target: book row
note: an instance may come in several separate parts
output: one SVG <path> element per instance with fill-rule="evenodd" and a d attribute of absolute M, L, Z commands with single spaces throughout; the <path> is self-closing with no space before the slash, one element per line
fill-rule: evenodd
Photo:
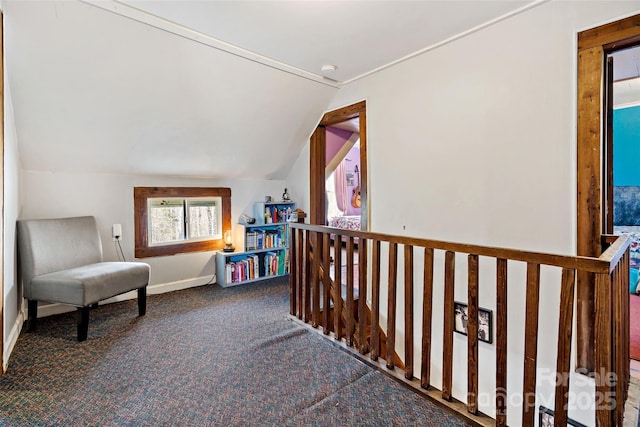
<path fill-rule="evenodd" d="M 245 232 L 245 250 L 251 250 L 275 248 L 287 246 L 287 235 L 285 227 L 279 227 L 275 229 L 258 229 Z"/>
<path fill-rule="evenodd" d="M 225 275 L 226 283 L 234 283 L 272 276 L 287 274 L 289 269 L 288 262 L 288 251 L 284 250 L 266 252 L 263 254 L 258 254 L 248 255 L 243 259 L 236 260 L 226 263 L 225 268 Z"/>

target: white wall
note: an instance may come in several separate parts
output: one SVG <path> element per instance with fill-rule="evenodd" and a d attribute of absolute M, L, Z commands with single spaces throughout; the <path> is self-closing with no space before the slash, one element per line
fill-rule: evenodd
<path fill-rule="evenodd" d="M 22 301 L 20 288 L 17 281 L 16 256 L 16 220 L 19 216 L 21 195 L 20 180 L 21 166 L 14 117 L 11 92 L 8 82 L 7 74 L 5 71 L 4 91 L 4 175 L 4 214 L 3 218 L 5 230 L 3 253 L 4 269 L 3 273 L 4 289 L 4 358 L 3 363 L 5 368 L 11 351 L 22 326 L 21 307 Z"/>
<path fill-rule="evenodd" d="M 232 223 L 235 229 L 241 213 L 253 214 L 253 202 L 263 200 L 265 195 L 280 197 L 285 187 L 284 181 L 224 180 L 122 175 L 44 172 L 25 170 L 23 174 L 24 206 L 21 217 L 26 219 L 88 215 L 94 215 L 97 219 L 103 246 L 105 261 L 117 261 L 116 247 L 111 237 L 111 224 L 122 223 L 123 238 L 121 243 L 127 260 L 134 260 L 134 230 L 133 187 L 138 186 L 197 186 L 230 187 L 232 192 Z M 151 265 L 150 294 L 164 287 L 168 289 L 205 284 L 211 281 L 215 273 L 215 259 L 214 252 L 199 252 L 171 256 L 144 258 L 140 260 Z M 296 193 L 290 192 L 295 201 Z M 241 246 L 239 240 L 235 246 Z"/>
<path fill-rule="evenodd" d="M 637 2 L 585 1 L 552 1 L 343 87 L 331 105 L 333 109 L 367 99 L 367 141 L 369 180 L 370 226 L 371 231 L 574 255 L 576 236 L 576 32 L 639 12 Z M 509 272 L 509 393 L 522 391 L 522 357 L 524 341 L 524 266 L 515 265 Z M 539 363 L 540 374 L 554 370 L 559 293 L 559 274 L 543 270 Z M 494 417 L 495 346 L 480 343 L 480 392 L 493 398 L 480 400 L 480 410 Z M 454 396 L 466 402 L 466 340 L 456 334 L 454 346 Z M 482 261 L 480 306 L 495 310 L 495 264 Z M 434 313 L 435 344 L 432 355 L 432 377 L 437 378 L 441 368 L 442 313 Z M 288 179 L 289 184 L 304 182 L 308 174 L 309 150 L 304 150 Z M 541 401 L 553 396 L 552 382 L 543 380 L 538 387 L 538 403 L 553 408 L 552 401 Z M 466 273 L 464 267 L 458 270 L 456 300 L 466 301 Z M 570 417 L 587 424 L 593 424 L 593 410 L 571 410 Z M 510 402 L 508 425 L 520 425 L 520 403 Z M 572 391 L 589 391 L 590 380 L 577 378 Z M 442 289 L 434 293 L 434 307 L 442 307 Z M 421 319 L 421 307 L 415 306 L 416 319 Z M 456 265 L 466 266 L 466 258 L 459 258 Z M 396 338 L 400 354 L 403 337 Z M 400 289 L 398 305 L 402 306 L 403 295 Z M 434 277 L 441 279 L 441 268 Z"/>

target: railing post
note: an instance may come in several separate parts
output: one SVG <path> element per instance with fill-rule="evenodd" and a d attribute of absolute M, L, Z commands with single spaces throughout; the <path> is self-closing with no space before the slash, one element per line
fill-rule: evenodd
<path fill-rule="evenodd" d="M 334 335 L 336 340 L 341 340 L 343 331 L 344 324 L 342 318 L 344 307 L 342 296 L 342 257 L 341 238 L 343 237 L 336 233 L 334 243 L 334 286 L 336 287 L 334 295 Z"/>
<path fill-rule="evenodd" d="M 468 351 L 467 358 L 468 362 L 467 375 L 468 379 L 467 396 L 467 411 L 473 414 L 477 414 L 478 398 L 478 312 L 479 306 L 478 302 L 479 294 L 479 275 L 478 255 L 468 255 L 468 302 L 467 343 Z"/>
<path fill-rule="evenodd" d="M 508 303 L 507 292 L 507 259 L 496 259 L 496 275 L 497 279 L 496 288 L 496 379 L 496 425 L 501 427 L 506 426 L 507 414 L 507 358 L 508 348 L 507 344 L 508 326 L 508 312 L 507 307 Z"/>
<path fill-rule="evenodd" d="M 310 231 L 305 231 L 303 236 L 304 246 L 303 271 L 302 273 L 303 277 L 303 298 L 302 302 L 303 310 L 303 320 L 306 324 L 310 321 L 311 317 L 311 265 L 310 256 L 311 250 Z"/>
<path fill-rule="evenodd" d="M 432 313 L 433 277 L 433 266 L 434 252 L 432 248 L 425 248 L 424 253 L 423 311 L 422 334 L 422 353 L 421 376 L 421 387 L 427 390 L 430 386 L 431 352 Z"/>
<path fill-rule="evenodd" d="M 347 239 L 347 258 L 346 262 L 347 268 L 347 284 L 346 315 L 346 334 L 345 332 L 347 345 L 351 347 L 354 343 L 355 320 L 354 309 L 354 238 L 350 236 Z"/>
<path fill-rule="evenodd" d="M 571 344 L 574 298 L 575 270 L 563 268 L 562 275 L 560 298 L 560 313 L 558 329 L 558 337 L 557 358 L 554 418 L 555 425 L 565 426 L 567 422 L 570 367 Z"/>
<path fill-rule="evenodd" d="M 320 272 L 321 250 L 321 245 L 319 237 L 319 232 L 313 232 L 313 240 L 312 238 L 313 245 L 312 274 L 312 327 L 317 328 L 320 324 Z"/>
<path fill-rule="evenodd" d="M 522 427 L 534 427 L 536 384 L 537 352 L 539 309 L 540 266 L 540 264 L 527 263 L 527 271 L 526 297 L 525 304 L 526 309 L 525 322 L 524 372 L 523 387 L 523 394 Z"/>
<path fill-rule="evenodd" d="M 322 299 L 323 309 L 323 330 L 324 334 L 329 334 L 331 330 L 330 319 L 331 297 L 330 257 L 330 234 L 326 232 L 322 233 L 322 259 L 321 259 L 323 270 L 322 280 L 323 286 L 323 295 Z M 334 315 L 336 314 L 334 305 Z"/>
<path fill-rule="evenodd" d="M 444 303 L 443 312 L 444 320 L 443 353 L 442 384 L 442 398 L 445 400 L 451 400 L 452 395 L 453 345 L 454 317 L 454 302 L 455 280 L 455 253 L 448 250 L 445 254 L 445 264 L 444 273 L 445 277 L 444 290 Z"/>
<path fill-rule="evenodd" d="M 359 287 L 358 296 L 358 317 L 359 327 L 358 332 L 359 350 L 361 354 L 366 354 L 371 349 L 367 342 L 367 331 L 369 327 L 367 323 L 367 266 L 368 262 L 367 255 L 367 240 L 363 238 L 360 238 L 358 244 L 358 283 Z"/>
<path fill-rule="evenodd" d="M 413 320 L 414 316 L 413 303 L 413 288 L 414 284 L 413 271 L 413 246 L 409 245 L 404 245 L 404 275 L 405 279 L 404 288 L 404 309 L 405 347 L 405 379 L 413 379 L 413 343 L 414 339 L 413 332 Z"/>
<path fill-rule="evenodd" d="M 372 296 L 371 319 L 371 360 L 377 361 L 381 351 L 380 346 L 379 316 L 380 312 L 380 249 L 381 245 L 378 239 L 372 241 L 372 283 L 371 290 Z"/>
<path fill-rule="evenodd" d="M 290 295 L 290 315 L 294 316 L 297 315 L 296 310 L 298 298 L 297 290 L 298 288 L 298 278 L 297 274 L 298 268 L 298 257 L 296 239 L 295 237 L 299 230 L 292 228 L 290 232 L 290 242 L 289 247 L 290 261 L 290 273 L 289 277 Z"/>
<path fill-rule="evenodd" d="M 397 244 L 392 242 L 389 245 L 388 285 L 388 306 L 387 329 L 387 346 L 386 365 L 388 369 L 394 369 L 395 365 L 395 352 L 396 318 L 396 288 L 397 276 L 396 272 L 397 268 Z"/>
<path fill-rule="evenodd" d="M 595 308 L 594 349 L 596 398 L 597 405 L 596 410 L 596 424 L 600 427 L 608 427 L 614 425 L 616 408 L 615 393 L 612 383 L 613 377 L 613 369 L 611 345 L 612 341 L 612 302 L 610 297 L 611 279 L 609 273 L 597 273 L 596 277 L 595 290 Z"/>
<path fill-rule="evenodd" d="M 624 403 L 627 397 L 627 393 L 629 374 L 629 327 L 630 323 L 629 312 L 629 248 L 627 250 L 614 270 L 612 274 L 614 278 L 613 300 L 616 301 L 614 313 L 614 330 L 612 346 L 614 349 L 615 360 L 614 358 L 616 377 L 616 394 L 617 424 L 622 426 L 624 411 Z"/>

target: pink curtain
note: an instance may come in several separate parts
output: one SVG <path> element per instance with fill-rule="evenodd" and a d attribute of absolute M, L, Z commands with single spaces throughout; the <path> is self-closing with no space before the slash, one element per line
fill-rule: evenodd
<path fill-rule="evenodd" d="M 349 200 L 349 196 L 347 190 L 345 161 L 340 162 L 335 171 L 334 177 L 335 189 L 337 204 L 338 209 L 344 214 L 345 214 L 348 207 Z"/>

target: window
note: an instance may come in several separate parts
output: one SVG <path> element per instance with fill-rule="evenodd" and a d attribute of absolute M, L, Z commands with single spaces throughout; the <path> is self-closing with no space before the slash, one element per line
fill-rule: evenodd
<path fill-rule="evenodd" d="M 224 247 L 223 232 L 231 228 L 230 217 L 230 200 L 231 192 L 229 188 L 169 187 L 134 187 L 135 229 L 135 256 L 139 258 L 174 254 L 188 252 L 214 250 Z"/>
<path fill-rule="evenodd" d="M 219 208 L 222 203 L 220 198 L 148 198 L 148 234 L 150 238 L 150 245 L 157 245 L 178 243 L 186 241 L 195 241 L 220 239 L 222 235 L 219 218 Z"/>

